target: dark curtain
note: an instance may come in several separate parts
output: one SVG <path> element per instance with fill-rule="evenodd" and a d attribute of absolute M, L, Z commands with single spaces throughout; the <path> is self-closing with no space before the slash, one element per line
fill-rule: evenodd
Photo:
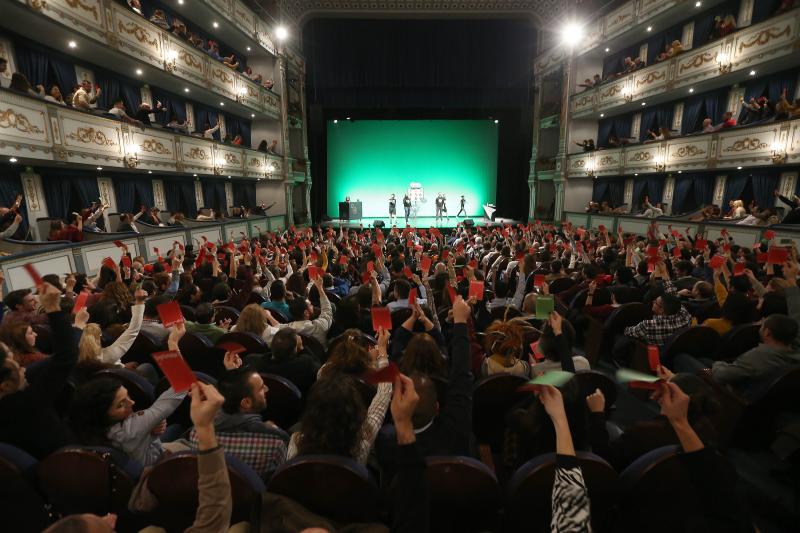
<path fill-rule="evenodd" d="M 773 15 L 779 6 L 780 6 L 781 0 L 756 0 L 753 5 L 752 24 L 755 24 L 765 20 Z"/>
<path fill-rule="evenodd" d="M 54 56 L 49 59 L 50 71 L 64 98 L 71 92 L 72 88 L 78 84 L 75 66 L 72 62 L 63 59 L 59 57 Z M 49 86 L 45 89 L 49 91 Z"/>
<path fill-rule="evenodd" d="M 180 184 L 181 195 L 183 200 L 182 208 L 185 209 L 184 214 L 190 218 L 196 217 L 198 208 L 196 200 L 194 181 L 181 181 Z"/>
<path fill-rule="evenodd" d="M 0 169 L 0 206 L 8 207 L 12 205 L 18 194 L 22 194 L 23 190 L 18 168 L 2 166 Z M 18 229 L 11 237 L 18 239 L 24 239 L 28 232 L 28 217 L 24 197 L 23 202 L 20 207 L 19 211 L 22 216 L 23 220 Z M 14 221 L 11 217 L 9 222 Z"/>
<path fill-rule="evenodd" d="M 166 125 L 174 116 L 181 122 L 185 121 L 187 117 L 186 108 L 186 100 L 174 94 L 164 90 L 151 87 L 151 91 L 154 107 L 159 100 L 166 111 L 162 113 L 156 113 L 156 118 L 162 125 Z"/>
<path fill-rule="evenodd" d="M 17 70 L 23 74 L 34 87 L 39 84 L 47 84 L 48 69 L 49 61 L 48 56 L 37 49 L 31 48 L 15 41 L 16 63 Z"/>
<path fill-rule="evenodd" d="M 687 198 L 690 191 L 693 187 L 693 176 L 689 175 L 677 177 L 675 183 L 673 194 L 672 207 L 672 214 L 675 215 L 683 213 Z"/>
<path fill-rule="evenodd" d="M 164 192 L 167 209 L 172 212 L 183 211 L 182 207 L 183 201 L 182 203 L 180 181 L 174 180 L 164 180 Z"/>
<path fill-rule="evenodd" d="M 242 142 L 241 146 L 249 148 L 251 147 L 251 125 L 249 121 L 243 120 L 235 117 L 225 116 L 225 122 L 226 132 L 232 139 L 237 135 L 242 135 Z"/>
<path fill-rule="evenodd" d="M 713 6 L 694 18 L 695 25 L 693 35 L 693 48 L 697 48 L 711 42 L 711 36 L 714 25 L 714 19 L 717 15 L 723 18 L 727 15 L 730 14 L 737 18 L 739 13 L 740 3 L 741 0 L 729 0 L 720 4 Z M 758 4 L 763 0 L 755 0 L 754 4 Z"/>
<path fill-rule="evenodd" d="M 704 94 L 703 96 L 705 108 L 705 117 L 711 118 L 713 124 L 719 124 L 722 120 L 722 113 L 727 103 L 728 90 L 727 88 L 723 91 L 714 91 Z"/>
<path fill-rule="evenodd" d="M 783 72 L 770 76 L 768 84 L 768 93 L 767 95 L 770 101 L 776 103 L 785 88 L 787 91 L 787 100 L 792 101 L 795 90 L 797 79 L 797 69 Z"/>
<path fill-rule="evenodd" d="M 136 188 L 135 181 L 131 179 L 126 179 L 118 178 L 114 180 L 114 186 L 117 202 L 118 213 L 133 213 L 138 210 L 138 206 L 135 205 L 136 197 Z"/>
<path fill-rule="evenodd" d="M 175 212 L 183 212 L 187 217 L 192 218 L 196 217 L 197 213 L 197 209 L 196 200 L 194 192 L 194 182 L 190 180 L 165 180 L 164 183 L 165 194 L 168 210 Z"/>
<path fill-rule="evenodd" d="M 228 207 L 225 192 L 225 187 L 224 182 L 218 181 L 211 181 L 205 180 L 202 184 L 205 208 L 211 208 L 215 210 L 215 212 L 226 212 Z"/>
<path fill-rule="evenodd" d="M 140 84 L 119 76 L 119 74 L 100 70 L 95 72 L 96 80 L 101 89 L 101 93 L 98 99 L 98 108 L 105 110 L 109 110 L 117 98 L 122 98 L 126 109 L 127 113 L 132 116 L 136 113 L 141 102 Z"/>
<path fill-rule="evenodd" d="M 672 129 L 672 125 L 674 114 L 674 102 L 670 102 L 656 107 L 656 119 L 658 127 L 663 128 L 669 131 Z"/>
<path fill-rule="evenodd" d="M 749 174 L 741 173 L 731 174 L 727 176 L 723 200 L 723 210 L 726 210 L 729 202 L 740 198 L 744 190 L 749 178 Z"/>
<path fill-rule="evenodd" d="M 608 118 L 606 119 L 601 119 L 598 124 L 598 131 L 596 145 L 601 148 L 608 148 L 608 138 L 612 132 L 614 123 L 612 118 Z"/>
<path fill-rule="evenodd" d="M 609 179 L 600 178 L 594 180 L 593 186 L 592 201 L 595 202 L 602 202 L 604 197 L 606 194 L 608 187 Z"/>
<path fill-rule="evenodd" d="M 683 27 L 686 22 L 682 22 L 671 27 L 663 31 L 647 40 L 647 64 L 651 65 L 655 63 L 658 56 L 662 53 L 666 51 L 666 46 L 669 45 L 676 40 L 680 41 L 682 37 Z"/>
<path fill-rule="evenodd" d="M 253 208 L 256 204 L 256 197 L 255 182 L 233 182 L 233 200 L 235 206 L 241 206 Z"/>
<path fill-rule="evenodd" d="M 694 196 L 697 204 L 703 206 L 712 204 L 713 200 L 713 195 L 716 176 L 712 174 L 699 174 L 694 177 Z"/>
<path fill-rule="evenodd" d="M 640 143 L 648 138 L 647 131 L 652 131 L 657 134 L 656 128 L 657 122 L 657 110 L 655 108 L 644 111 L 641 115 L 639 138 Z"/>
<path fill-rule="evenodd" d="M 681 133 L 685 135 L 691 133 L 698 131 L 703 119 L 705 118 L 703 114 L 704 110 L 704 101 L 700 95 L 684 100 L 684 104 L 681 127 Z"/>
<path fill-rule="evenodd" d="M 632 211 L 634 212 L 639 211 L 642 206 L 646 188 L 647 188 L 647 178 L 642 176 L 634 178 L 633 186 L 632 199 Z"/>
<path fill-rule="evenodd" d="M 627 56 L 633 58 L 638 57 L 640 48 L 639 44 L 634 46 L 631 46 L 620 51 L 607 56 L 603 61 L 602 78 L 605 79 L 609 76 L 623 71 L 624 60 Z"/>
<path fill-rule="evenodd" d="M 609 190 L 610 202 L 613 207 L 618 207 L 624 204 L 624 194 L 625 178 L 616 178 L 609 180 L 608 186 Z"/>
<path fill-rule="evenodd" d="M 631 128 L 632 124 L 631 115 L 626 115 L 628 116 L 616 117 L 614 119 L 614 132 L 620 139 L 627 138 L 631 137 Z"/>
<path fill-rule="evenodd" d="M 195 119 L 195 131 L 202 133 L 205 129 L 215 126 L 218 120 L 219 112 L 208 107 L 198 104 L 193 104 Z M 218 129 L 213 135 L 214 140 L 219 141 L 221 140 L 220 132 Z"/>
<path fill-rule="evenodd" d="M 621 139 L 627 138 L 631 137 L 632 113 L 621 116 L 599 121 L 598 132 L 597 146 L 603 148 L 608 148 L 608 137 L 612 134 Z"/>
<path fill-rule="evenodd" d="M 66 219 L 70 212 L 71 185 L 70 180 L 58 177 L 57 172 L 46 176 L 42 174 L 42 183 L 49 216 Z"/>
<path fill-rule="evenodd" d="M 79 200 L 84 207 L 89 207 L 92 201 L 98 201 L 100 194 L 96 176 L 84 175 L 82 176 L 73 176 L 70 181 L 78 193 Z"/>
<path fill-rule="evenodd" d="M 756 205 L 762 208 L 773 208 L 775 205 L 775 199 L 774 192 L 778 187 L 780 177 L 778 173 L 770 170 L 757 170 L 752 173 L 752 182 L 753 194 Z"/>
<path fill-rule="evenodd" d="M 658 203 L 662 202 L 662 198 L 664 185 L 665 175 L 651 175 L 646 177 L 647 191 L 650 203 L 654 205 Z"/>
<path fill-rule="evenodd" d="M 152 182 L 152 179 L 138 177 L 134 179 L 136 192 L 142 204 L 149 209 L 155 205 Z"/>

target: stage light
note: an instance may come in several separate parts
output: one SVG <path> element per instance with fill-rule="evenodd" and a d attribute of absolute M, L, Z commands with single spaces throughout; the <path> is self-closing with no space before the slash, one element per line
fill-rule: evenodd
<path fill-rule="evenodd" d="M 741 166 L 737 166 L 737 170 L 741 170 L 743 167 Z"/>
<path fill-rule="evenodd" d="M 682 174 L 682 170 L 680 170 L 679 169 L 678 174 Z"/>
<path fill-rule="evenodd" d="M 102 171 L 103 169 L 103 167 L 99 166 L 95 168 L 97 169 L 95 170 Z"/>
<path fill-rule="evenodd" d="M 74 41 L 69 41 L 68 44 L 69 48 L 71 48 L 73 49 L 77 47 L 77 43 Z"/>
<path fill-rule="evenodd" d="M 188 88 L 184 88 L 184 92 L 188 93 L 190 89 Z"/>
<path fill-rule="evenodd" d="M 198 176 L 195 172 L 195 174 L 193 174 L 193 177 L 197 177 Z"/>
<path fill-rule="evenodd" d="M 610 52 L 610 48 L 608 47 L 606 47 L 605 50 L 606 53 Z"/>
<path fill-rule="evenodd" d="M 255 114 L 251 114 L 251 118 L 255 118 L 256 115 Z"/>
<path fill-rule="evenodd" d="M 604 113 L 601 113 L 600 116 L 600 118 L 603 118 L 604 117 Z"/>
<path fill-rule="evenodd" d="M 697 8 L 701 7 L 702 3 L 701 1 L 697 1 L 695 4 L 696 9 Z"/>
<path fill-rule="evenodd" d="M 148 174 L 152 174 L 152 170 L 151 172 L 149 169 Z"/>
<path fill-rule="evenodd" d="M 642 102 L 641 105 L 642 106 L 646 106 L 646 102 Z"/>
<path fill-rule="evenodd" d="M 562 44 L 569 46 L 575 46 L 584 38 L 584 30 L 582 26 L 574 22 L 566 23 L 561 32 L 561 36 Z"/>
<path fill-rule="evenodd" d="M 224 106 L 225 105 L 224 102 L 220 102 L 219 104 L 220 106 Z"/>
<path fill-rule="evenodd" d="M 346 121 L 347 119 L 348 121 L 352 119 L 350 117 L 346 117 Z"/>
<path fill-rule="evenodd" d="M 251 47 L 249 46 L 248 45 L 246 49 L 248 52 L 251 51 Z"/>
<path fill-rule="evenodd" d="M 280 26 L 275 29 L 277 39 L 282 41 L 286 39 L 288 36 L 288 31 L 284 26 Z"/>

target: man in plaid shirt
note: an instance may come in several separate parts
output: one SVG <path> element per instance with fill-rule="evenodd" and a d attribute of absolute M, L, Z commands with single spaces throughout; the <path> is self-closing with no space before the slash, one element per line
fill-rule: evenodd
<path fill-rule="evenodd" d="M 653 318 L 643 321 L 638 324 L 625 328 L 624 333 L 626 337 L 630 337 L 652 345 L 663 346 L 669 337 L 679 330 L 688 327 L 691 323 L 692 316 L 681 304 L 673 284 L 669 278 L 669 274 L 663 262 L 659 262 L 655 267 L 652 275 L 654 279 L 661 277 L 663 281 L 664 293 L 653 301 L 652 308 Z"/>

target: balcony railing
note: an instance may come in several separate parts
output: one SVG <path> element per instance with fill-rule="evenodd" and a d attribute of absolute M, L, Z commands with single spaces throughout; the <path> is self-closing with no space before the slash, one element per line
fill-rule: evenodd
<path fill-rule="evenodd" d="M 82 0 L 78 2 L 70 0 L 27 0 L 22 2 L 29 6 L 32 10 L 50 18 L 95 41 L 182 79 L 203 87 L 219 95 L 238 102 L 251 110 L 263 113 L 277 119 L 281 116 L 280 96 L 262 87 L 170 33 L 162 29 L 121 5 L 108 0 Z"/>
<path fill-rule="evenodd" d="M 118 121 L 48 103 L 7 91 L 0 91 L 0 155 L 36 160 L 66 163 L 100 165 L 104 167 L 149 170 L 160 172 L 194 173 L 202 176 L 224 175 L 281 180 L 284 176 L 282 158 L 254 150 L 221 144 L 207 139 L 177 134 L 168 129 L 154 128 L 141 129 Z"/>
<path fill-rule="evenodd" d="M 635 173 L 647 173 L 762 166 L 777 164 L 797 164 L 800 160 L 800 119 L 790 121 L 770 122 L 758 126 L 735 128 L 714 133 L 681 137 L 659 142 L 629 146 L 622 148 L 568 155 L 566 174 L 575 177 L 591 175 L 625 175 Z"/>
<path fill-rule="evenodd" d="M 800 63 L 800 56 L 797 52 L 798 37 L 800 33 L 800 10 L 795 10 L 790 13 L 749 27 L 702 47 L 685 52 L 669 60 L 655 64 L 589 90 L 573 95 L 570 100 L 572 118 L 576 118 L 601 112 L 608 112 L 636 101 L 662 94 L 674 89 L 709 80 L 721 75 L 751 69 L 759 64 L 783 58 L 781 70 Z M 727 81 L 722 77 L 717 85 L 723 86 Z"/>

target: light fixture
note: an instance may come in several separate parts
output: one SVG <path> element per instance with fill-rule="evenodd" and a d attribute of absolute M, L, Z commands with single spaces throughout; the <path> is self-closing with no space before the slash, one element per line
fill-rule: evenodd
<path fill-rule="evenodd" d="M 73 49 L 77 47 L 77 43 L 73 40 L 68 42 L 68 46 Z"/>
<path fill-rule="evenodd" d="M 178 0 L 179 5 L 183 5 L 184 1 L 185 0 Z"/>
<path fill-rule="evenodd" d="M 9 160 L 10 163 L 16 163 L 18 161 L 17 158 L 13 157 L 12 156 Z"/>
<path fill-rule="evenodd" d="M 610 48 L 608 47 L 606 47 L 605 50 L 606 53 L 610 52 Z"/>
<path fill-rule="evenodd" d="M 247 46 L 246 49 L 248 52 L 251 51 L 251 47 L 249 46 Z"/>
<path fill-rule="evenodd" d="M 220 102 L 219 105 L 224 107 L 225 103 L 224 105 L 224 102 Z"/>
<path fill-rule="evenodd" d="M 256 115 L 253 113 L 251 113 L 251 118 L 255 118 Z"/>
<path fill-rule="evenodd" d="M 665 160 L 661 157 L 657 156 L 654 161 L 656 172 L 662 172 L 665 170 L 666 166 Z"/>
<path fill-rule="evenodd" d="M 141 69 L 136 69 L 136 74 L 140 76 L 144 73 L 143 72 Z"/>
<path fill-rule="evenodd" d="M 139 145 L 135 143 L 131 143 L 126 145 L 125 150 L 124 162 L 127 167 L 132 168 L 136 168 L 138 165 L 138 153 L 140 149 Z M 100 170 L 100 168 L 97 169 Z"/>
<path fill-rule="evenodd" d="M 787 156 L 786 148 L 784 144 L 778 141 L 771 144 L 771 149 L 773 153 L 772 158 L 774 164 L 782 164 L 786 162 Z"/>
<path fill-rule="evenodd" d="M 697 8 L 701 7 L 702 3 L 701 1 L 697 1 L 695 4 L 696 9 Z"/>
<path fill-rule="evenodd" d="M 688 92 L 691 93 L 695 92 L 694 91 L 694 89 L 693 88 L 689 88 Z"/>
<path fill-rule="evenodd" d="M 346 117 L 346 121 L 347 119 L 348 121 L 352 119 L 350 117 Z"/>
<path fill-rule="evenodd" d="M 229 176 L 227 176 L 228 179 L 232 179 L 231 178 L 230 174 Z"/>
<path fill-rule="evenodd" d="M 218 28 L 219 26 L 219 24 L 215 21 L 216 22 L 212 22 L 214 23 L 212 24 L 214 28 Z"/>
<path fill-rule="evenodd" d="M 275 31 L 276 36 L 279 40 L 283 41 L 284 40 L 288 37 L 288 30 L 283 26 L 278 26 Z"/>
<path fill-rule="evenodd" d="M 652 30 L 652 26 L 648 26 L 646 29 L 647 32 L 651 32 Z"/>
<path fill-rule="evenodd" d="M 152 171 L 150 170 L 149 169 L 148 174 L 152 174 Z"/>
<path fill-rule="evenodd" d="M 633 98 L 633 93 L 629 87 L 624 87 L 621 92 L 622 95 L 625 101 L 629 103 L 632 102 Z"/>
<path fill-rule="evenodd" d="M 495 124 L 499 124 L 499 120 L 497 119 L 495 119 L 494 122 Z"/>
<path fill-rule="evenodd" d="M 195 172 L 193 175 L 193 177 L 197 177 L 198 176 Z"/>
<path fill-rule="evenodd" d="M 680 170 L 679 169 L 678 174 L 682 174 L 682 170 Z"/>
<path fill-rule="evenodd" d="M 178 54 L 177 50 L 169 50 L 166 55 L 167 58 L 165 63 L 165 67 L 168 72 L 172 72 L 177 70 L 177 62 Z"/>
<path fill-rule="evenodd" d="M 569 22 L 561 29 L 561 42 L 565 45 L 571 47 L 582 41 L 584 36 L 584 30 L 583 26 L 575 22 Z"/>
<path fill-rule="evenodd" d="M 646 106 L 646 102 L 641 102 L 641 106 Z"/>
<path fill-rule="evenodd" d="M 586 172 L 588 177 L 594 177 L 596 168 L 595 167 L 595 163 L 593 159 L 592 159 L 587 162 L 586 167 Z"/>
<path fill-rule="evenodd" d="M 741 170 L 743 167 L 741 166 L 737 166 L 737 170 Z"/>
<path fill-rule="evenodd" d="M 334 119 L 333 122 L 334 124 L 338 124 L 338 119 Z"/>
<path fill-rule="evenodd" d="M 604 117 L 604 113 L 601 113 L 600 116 L 600 118 L 603 118 Z"/>
<path fill-rule="evenodd" d="M 729 73 L 732 68 L 728 54 L 724 53 L 725 52 L 721 52 L 717 54 L 717 60 L 719 72 L 721 74 Z"/>
<path fill-rule="evenodd" d="M 102 171 L 103 169 L 103 167 L 99 166 L 95 168 L 97 169 L 95 170 Z"/>
<path fill-rule="evenodd" d="M 754 76 L 756 75 L 756 71 L 755 70 L 751 70 L 749 73 L 750 76 Z"/>
<path fill-rule="evenodd" d="M 638 176 L 638 173 L 635 173 L 634 176 Z"/>
<path fill-rule="evenodd" d="M 184 92 L 188 93 L 190 89 L 187 87 L 188 88 L 184 88 Z"/>

